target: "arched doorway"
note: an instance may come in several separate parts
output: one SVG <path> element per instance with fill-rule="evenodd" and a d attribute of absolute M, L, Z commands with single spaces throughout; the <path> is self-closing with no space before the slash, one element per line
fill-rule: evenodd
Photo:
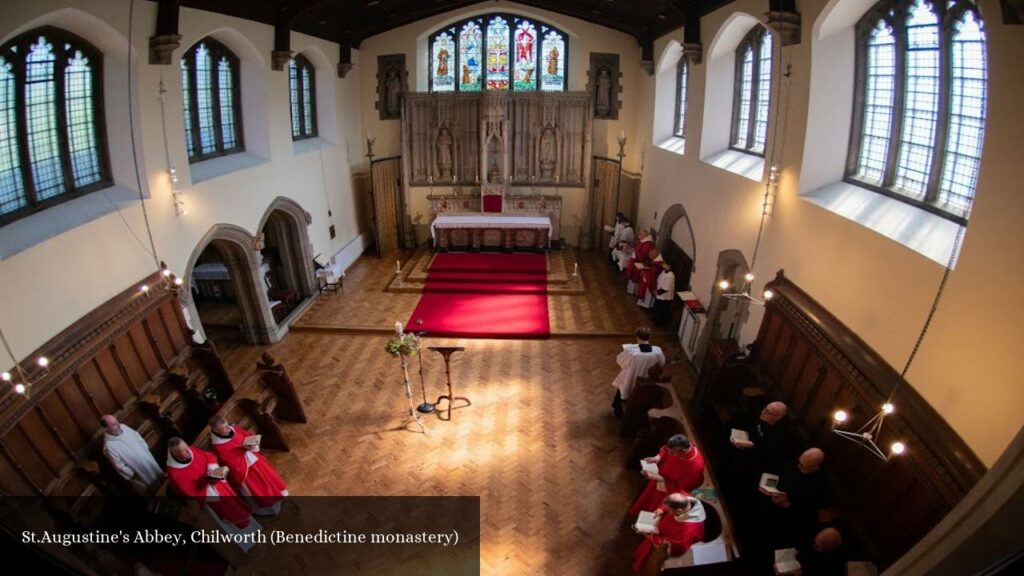
<path fill-rule="evenodd" d="M 694 357 L 703 359 L 709 343 L 712 339 L 737 340 L 740 329 L 749 312 L 746 304 L 730 298 L 723 298 L 722 295 L 730 292 L 745 282 L 745 276 L 750 270 L 742 251 L 730 249 L 719 253 L 708 309 L 708 317 L 699 339 L 698 348 Z M 722 289 L 719 284 L 723 280 L 728 280 L 730 288 Z"/>
<path fill-rule="evenodd" d="M 217 224 L 199 241 L 188 261 L 183 282 L 190 289 L 182 292 L 181 298 L 191 317 L 199 321 L 198 331 L 205 337 L 238 338 L 250 344 L 265 344 L 280 341 L 280 336 L 271 313 L 263 280 L 265 272 L 254 248 L 255 238 L 244 229 L 234 225 Z"/>
<path fill-rule="evenodd" d="M 690 281 L 696 259 L 695 237 L 688 214 L 682 204 L 674 204 L 667 209 L 662 217 L 657 236 L 657 248 L 662 255 L 662 258 L 671 264 L 676 278 L 677 290 L 684 290 L 690 288 Z"/>
<path fill-rule="evenodd" d="M 311 216 L 291 199 L 280 197 L 273 201 L 261 219 L 256 246 L 263 270 L 261 279 L 269 299 L 272 315 L 276 324 L 282 324 L 302 303 L 316 292 L 312 250 L 308 233 L 308 226 L 311 222 Z"/>

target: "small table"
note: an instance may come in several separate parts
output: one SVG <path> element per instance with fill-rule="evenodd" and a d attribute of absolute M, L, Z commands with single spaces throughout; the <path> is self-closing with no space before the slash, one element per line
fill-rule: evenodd
<path fill-rule="evenodd" d="M 443 399 L 447 399 L 449 403 L 448 410 L 448 416 L 447 418 L 450 422 L 451 416 L 452 405 L 455 399 L 466 401 L 467 406 L 471 405 L 470 399 L 463 397 L 457 397 L 453 395 L 450 367 L 450 358 L 455 352 L 464 351 L 465 347 L 430 347 L 429 349 L 433 351 L 438 352 L 444 357 L 447 386 L 449 394 L 440 396 L 435 403 L 436 407 Z"/>

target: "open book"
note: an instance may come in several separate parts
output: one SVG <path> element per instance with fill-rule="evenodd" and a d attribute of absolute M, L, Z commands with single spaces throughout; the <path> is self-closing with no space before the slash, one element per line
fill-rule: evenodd
<path fill-rule="evenodd" d="M 256 435 L 248 436 L 243 442 L 243 446 L 250 449 L 254 452 L 259 452 L 261 440 L 261 435 Z"/>
<path fill-rule="evenodd" d="M 639 533 L 644 534 L 653 534 L 657 532 L 658 517 L 652 512 L 643 511 L 639 513 L 636 523 L 634 525 L 634 530 Z"/>
<path fill-rule="evenodd" d="M 603 227 L 605 231 L 609 233 L 613 233 L 614 232 L 614 228 L 613 227 L 608 225 L 604 225 Z"/>
<path fill-rule="evenodd" d="M 646 267 L 643 263 L 639 262 L 634 262 L 634 265 L 636 269 L 642 270 L 646 269 Z"/>
<path fill-rule="evenodd" d="M 650 462 L 643 460 L 640 461 L 642 471 L 650 473 L 650 474 L 659 475 L 657 462 Z"/>
<path fill-rule="evenodd" d="M 750 442 L 748 432 L 741 430 L 733 428 L 730 434 L 730 440 L 733 442 Z"/>
<path fill-rule="evenodd" d="M 219 466 L 217 467 L 208 469 L 207 476 L 212 478 L 219 479 L 223 479 L 227 477 L 229 469 L 225 466 Z"/>
<path fill-rule="evenodd" d="M 781 576 L 783 575 L 794 574 L 801 570 L 801 564 L 796 560 L 797 550 L 793 548 L 789 548 L 775 551 L 775 565 L 774 563 L 775 574 Z"/>
<path fill-rule="evenodd" d="M 763 473 L 760 480 L 759 487 L 762 491 L 772 494 L 778 494 L 782 492 L 778 488 L 779 476 L 774 474 Z"/>

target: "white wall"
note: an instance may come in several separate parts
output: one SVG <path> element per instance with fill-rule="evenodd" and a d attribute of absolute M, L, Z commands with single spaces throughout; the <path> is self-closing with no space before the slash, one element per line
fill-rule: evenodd
<path fill-rule="evenodd" d="M 1019 64 L 1024 51 L 1024 39 L 1019 26 L 1004 26 L 997 0 L 980 1 L 987 28 L 990 72 L 988 118 L 978 191 L 964 245 L 934 323 L 908 376 L 909 382 L 948 420 L 987 465 L 992 464 L 1023 424 L 1024 386 L 1020 386 L 1019 327 L 1024 324 L 1024 305 L 1014 295 L 1024 276 L 1022 220 L 1024 204 L 1019 188 L 1019 163 L 1024 151 L 1018 116 L 1024 90 L 1024 70 Z M 927 316 L 944 267 L 916 251 L 812 203 L 797 193 L 805 191 L 804 174 L 816 187 L 826 183 L 818 165 L 804 165 L 812 55 L 812 31 L 824 5 L 802 1 L 802 43 L 782 49 L 783 65 L 790 65 L 792 74 L 781 90 L 788 94 L 784 124 L 779 128 L 781 183 L 775 214 L 768 222 L 755 271 L 757 290 L 780 269 L 854 330 L 898 370 L 903 367 Z M 727 106 L 732 99 L 707 92 L 710 44 L 733 11 L 741 10 L 758 17 L 764 12 L 763 1 L 739 0 L 702 18 L 701 33 L 706 54 L 704 64 L 691 66 L 686 155 L 682 156 L 656 148 L 647 153 L 641 199 L 641 226 L 656 225 L 655 216 L 674 203 L 683 203 L 693 222 L 698 248 L 693 287 L 702 300 L 709 301 L 719 251 L 738 248 L 750 259 L 757 232 L 765 185 L 700 160 L 709 150 L 698 149 L 697 143 L 712 144 L 727 137 L 722 126 L 708 124 L 702 113 L 719 102 Z M 812 103 L 839 119 L 835 125 L 841 136 L 828 140 L 812 129 L 814 151 L 827 148 L 845 160 L 849 114 L 830 99 Z M 813 54 L 815 69 L 846 77 L 841 67 L 854 64 L 835 50 Z M 745 343 L 755 338 L 761 315 L 755 312 L 740 335 Z M 659 56 L 678 32 L 659 39 L 655 52 Z M 650 135 L 653 118 L 649 113 L 638 121 Z M 654 93 L 653 80 L 644 78 L 647 101 Z M 850 2 L 865 5 L 863 0 L 837 0 L 841 10 Z"/>
<path fill-rule="evenodd" d="M 184 38 L 171 66 L 148 65 L 148 39 L 153 33 L 157 4 L 137 1 L 134 6 L 132 100 L 137 108 L 134 120 L 147 209 L 159 257 L 179 274 L 200 238 L 216 223 L 237 224 L 255 235 L 261 216 L 276 196 L 291 197 L 313 216 L 309 232 L 314 251 L 329 257 L 360 236 L 352 185 L 352 164 L 361 158 L 358 78 L 337 79 L 338 45 L 293 33 L 292 49 L 306 51 L 317 68 L 320 140 L 292 146 L 286 71 L 272 71 L 269 64 L 273 38 L 272 26 L 185 8 L 181 10 L 180 31 Z M 136 239 L 116 213 L 107 214 L 0 261 L 0 323 L 17 356 L 23 357 L 95 307 L 154 270 L 139 201 L 119 203 Z M 233 49 L 242 61 L 242 106 L 247 154 L 224 157 L 219 167 L 247 164 L 251 167 L 193 183 L 198 174 L 209 170 L 211 163 L 189 167 L 184 146 L 179 59 L 186 49 L 205 35 L 213 35 Z M 39 0 L 4 4 L 0 21 L 0 43 L 36 25 L 53 24 L 72 30 L 106 52 L 122 50 L 126 56 L 107 58 L 105 93 L 108 130 L 119 134 L 129 122 L 124 71 L 117 75 L 114 67 L 127 68 L 128 0 L 65 1 Z M 160 113 L 159 86 L 162 79 L 167 90 L 165 112 L 170 161 L 179 171 L 188 211 L 187 216 L 176 217 L 171 198 Z M 112 142 L 110 152 L 114 164 L 130 163 L 130 142 Z M 133 178 L 118 177 L 117 184 L 139 193 Z M 328 226 L 336 225 L 337 238 L 329 239 Z"/>

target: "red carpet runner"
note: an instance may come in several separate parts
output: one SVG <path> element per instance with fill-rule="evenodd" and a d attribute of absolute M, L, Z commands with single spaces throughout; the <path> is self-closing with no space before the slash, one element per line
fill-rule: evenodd
<path fill-rule="evenodd" d="M 430 267 L 422 296 L 407 325 L 409 331 L 428 331 L 431 336 L 541 339 L 549 337 L 549 324 L 547 298 L 546 256 L 533 254 L 488 254 L 442 253 L 437 255 Z"/>

